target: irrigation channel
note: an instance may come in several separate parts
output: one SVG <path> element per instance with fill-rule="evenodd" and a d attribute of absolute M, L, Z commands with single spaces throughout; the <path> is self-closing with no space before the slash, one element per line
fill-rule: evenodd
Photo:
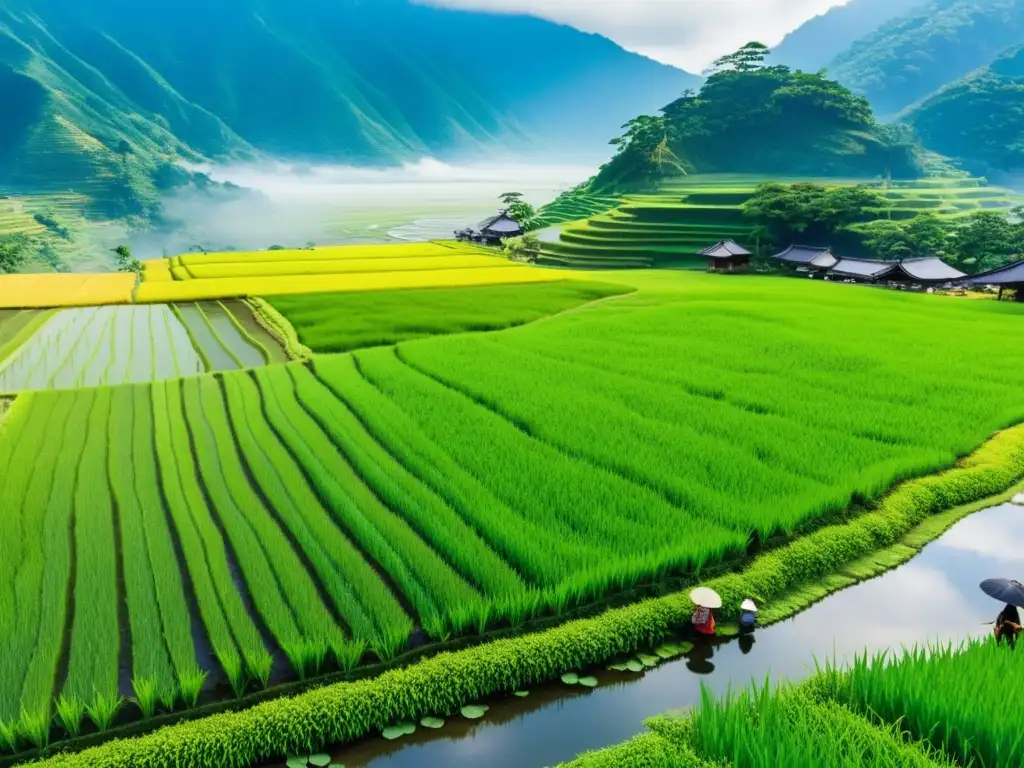
<path fill-rule="evenodd" d="M 613 672 L 602 668 L 585 672 L 598 678 L 599 686 L 591 689 L 557 683 L 533 689 L 528 697 L 499 696 L 487 702 L 491 706 L 483 720 L 470 721 L 456 715 L 436 732 L 420 726 L 413 735 L 391 742 L 376 734 L 354 743 L 328 750 L 335 761 L 349 768 L 409 768 L 469 766 L 512 768 L 550 766 L 573 759 L 578 753 L 617 744 L 643 731 L 643 720 L 658 714 L 684 710 L 699 704 L 702 683 L 718 694 L 770 677 L 797 681 L 813 673 L 816 660 L 850 661 L 855 654 L 936 642 L 954 642 L 991 632 L 990 625 L 1002 607 L 979 591 L 979 582 L 989 577 L 1024 577 L 1024 494 L 1014 502 L 987 509 L 962 520 L 904 565 L 834 594 L 792 618 L 755 632 L 752 636 L 724 640 L 713 647 L 699 645 L 683 657 L 667 661 L 641 674 Z"/>

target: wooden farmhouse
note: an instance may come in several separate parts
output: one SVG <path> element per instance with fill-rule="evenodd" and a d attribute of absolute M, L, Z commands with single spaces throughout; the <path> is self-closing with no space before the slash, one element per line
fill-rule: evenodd
<path fill-rule="evenodd" d="M 1015 301 L 1024 302 L 1024 260 L 1007 266 L 976 275 L 964 281 L 964 284 L 978 287 L 991 286 L 998 286 L 998 297 L 1001 301 L 1005 289 L 1015 290 Z"/>
<path fill-rule="evenodd" d="M 748 265 L 750 261 L 751 253 L 738 244 L 731 240 L 724 240 L 699 252 L 699 255 L 704 256 L 708 259 L 708 269 L 715 271 L 730 271 Z"/>

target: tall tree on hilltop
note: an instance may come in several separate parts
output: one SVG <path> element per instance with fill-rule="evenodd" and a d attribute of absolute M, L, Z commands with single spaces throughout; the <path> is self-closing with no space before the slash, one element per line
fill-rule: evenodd
<path fill-rule="evenodd" d="M 766 58 L 770 55 L 771 51 L 767 46 L 759 42 L 753 41 L 748 43 L 737 51 L 717 59 L 707 71 L 707 75 L 725 71 L 750 72 L 764 67 Z"/>

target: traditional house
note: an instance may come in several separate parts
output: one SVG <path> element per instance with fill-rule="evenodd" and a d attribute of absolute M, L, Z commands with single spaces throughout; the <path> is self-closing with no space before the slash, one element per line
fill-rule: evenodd
<path fill-rule="evenodd" d="M 930 285 L 950 283 L 966 277 L 964 273 L 950 266 L 937 257 L 927 257 L 901 260 L 896 266 L 894 270 L 885 276 L 885 280 L 895 282 L 906 282 L 925 285 Z"/>
<path fill-rule="evenodd" d="M 725 240 L 700 251 L 698 255 L 705 256 L 708 260 L 708 269 L 716 271 L 730 271 L 749 264 L 751 253 L 738 244 L 731 240 Z"/>
<path fill-rule="evenodd" d="M 887 279 L 888 275 L 898 269 L 898 262 L 890 262 L 864 259 L 842 258 L 829 271 L 829 275 L 842 279 L 850 279 L 861 282 L 876 282 Z"/>
<path fill-rule="evenodd" d="M 823 271 L 833 268 L 839 261 L 832 253 L 831 248 L 797 245 L 793 245 L 773 257 L 796 270 Z"/>
<path fill-rule="evenodd" d="M 486 243 L 497 244 L 506 238 L 517 237 L 523 235 L 523 231 L 519 223 L 509 215 L 507 210 L 501 210 L 498 214 L 487 219 L 480 224 L 480 239 Z"/>
<path fill-rule="evenodd" d="M 973 276 L 963 281 L 965 285 L 981 287 L 986 286 L 998 286 L 998 299 L 1002 299 L 1004 289 L 1010 289 L 1015 290 L 1015 301 L 1024 302 L 1024 261 L 1020 261 L 1010 265 Z"/>

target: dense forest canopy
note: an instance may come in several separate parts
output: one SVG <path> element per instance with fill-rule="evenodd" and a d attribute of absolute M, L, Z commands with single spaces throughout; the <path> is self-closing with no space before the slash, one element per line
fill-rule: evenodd
<path fill-rule="evenodd" d="M 978 68 L 988 65 L 1002 50 L 1024 42 L 1024 0 L 932 0 L 919 9 L 891 22 L 864 38 L 834 60 L 830 67 L 830 74 L 857 93 L 866 96 L 879 116 L 891 116 Z"/>
<path fill-rule="evenodd" d="M 928 147 L 959 160 L 965 169 L 997 180 L 1008 174 L 1011 181 L 1024 171 L 1024 44 L 1006 52 L 990 66 L 942 90 L 910 113 L 906 118 Z"/>
<path fill-rule="evenodd" d="M 693 172 L 868 177 L 883 176 L 914 177 L 920 174 L 916 151 L 905 130 L 878 124 L 867 101 L 821 73 L 803 73 L 782 65 L 766 65 L 769 48 L 759 43 L 753 43 L 717 61 L 699 93 L 688 91 L 661 110 L 662 115 L 637 117 L 624 126 L 625 133 L 611 142 L 619 152 L 598 174 L 594 190 L 647 186 L 661 177 Z"/>

